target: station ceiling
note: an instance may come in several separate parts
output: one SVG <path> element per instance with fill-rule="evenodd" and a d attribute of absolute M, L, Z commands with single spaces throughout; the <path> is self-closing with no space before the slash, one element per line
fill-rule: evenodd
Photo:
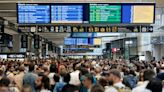
<path fill-rule="evenodd" d="M 146 2 L 156 2 L 156 7 L 164 7 L 164 0 L 0 0 L 0 17 L 3 17 L 8 20 L 16 24 L 17 18 L 16 7 L 16 3 L 57 3 L 55 2 L 62 3 L 83 3 L 96 2 L 111 3 L 123 3 L 127 2 L 129 3 L 134 2 L 138 3 L 137 2 L 141 3 Z M 38 34 L 52 41 L 58 45 L 62 45 L 63 44 L 63 40 L 65 36 L 66 37 L 70 35 L 67 33 L 43 33 L 45 34 L 41 33 L 43 34 Z"/>

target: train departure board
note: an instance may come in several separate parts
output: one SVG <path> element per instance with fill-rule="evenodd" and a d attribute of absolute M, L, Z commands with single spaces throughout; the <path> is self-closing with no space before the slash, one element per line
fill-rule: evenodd
<path fill-rule="evenodd" d="M 90 17 L 90 22 L 93 23 L 97 23 L 95 22 L 100 23 L 121 23 L 121 5 L 117 5 L 103 4 L 90 4 L 90 15 L 89 13 Z"/>
<path fill-rule="evenodd" d="M 65 38 L 64 41 L 64 45 L 76 45 L 76 39 L 74 38 Z"/>
<path fill-rule="evenodd" d="M 51 8 L 51 23 L 82 23 L 83 21 L 83 6 L 81 5 L 52 5 Z"/>
<path fill-rule="evenodd" d="M 77 38 L 77 45 L 88 45 L 88 39 L 86 38 Z"/>
<path fill-rule="evenodd" d="M 32 23 L 37 24 L 35 23 L 39 24 L 43 24 L 50 23 L 50 7 L 49 5 L 39 4 L 19 4 L 17 5 L 18 11 L 18 23 L 23 24 Z"/>
<path fill-rule="evenodd" d="M 154 21 L 154 8 L 156 8 L 152 5 L 134 5 L 133 10 L 133 23 L 153 23 Z"/>

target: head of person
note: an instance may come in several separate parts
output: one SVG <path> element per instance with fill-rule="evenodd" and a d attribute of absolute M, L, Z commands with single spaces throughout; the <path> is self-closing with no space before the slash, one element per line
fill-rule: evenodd
<path fill-rule="evenodd" d="M 0 81 L 0 92 L 10 92 L 8 86 L 9 88 L 10 80 L 10 79 L 6 77 L 3 77 Z"/>
<path fill-rule="evenodd" d="M 62 80 L 66 83 L 69 84 L 71 77 L 69 73 L 65 74 L 67 75 L 64 75 L 64 79 Z"/>
<path fill-rule="evenodd" d="M 121 75 L 120 71 L 116 70 L 118 69 L 113 69 L 109 72 L 108 81 L 113 83 L 115 83 L 113 84 L 120 82 L 121 82 Z"/>
<path fill-rule="evenodd" d="M 37 89 L 39 90 L 44 89 L 50 89 L 50 81 L 48 77 L 42 74 L 39 74 L 39 75 L 36 80 L 35 83 L 36 90 Z"/>
<path fill-rule="evenodd" d="M 22 91 L 23 92 L 32 92 L 32 87 L 29 85 L 24 85 Z"/>
<path fill-rule="evenodd" d="M 62 76 L 64 76 L 67 72 L 65 65 L 60 65 L 59 70 L 59 74 Z"/>
<path fill-rule="evenodd" d="M 93 84 L 93 75 L 91 74 L 88 74 L 84 75 L 84 77 L 82 81 L 83 85 L 88 89 L 90 89 Z"/>
<path fill-rule="evenodd" d="M 58 70 L 56 65 L 55 64 L 51 64 L 50 69 L 50 73 L 58 73 L 57 70 Z"/>
<path fill-rule="evenodd" d="M 91 88 L 91 92 L 104 92 L 104 89 L 101 85 L 97 84 L 95 85 Z"/>
<path fill-rule="evenodd" d="M 14 72 L 15 70 L 15 69 L 12 65 L 9 70 L 11 71 L 9 72 Z"/>
<path fill-rule="evenodd" d="M 79 92 L 79 88 L 77 86 L 69 84 L 70 85 L 67 85 L 63 87 L 61 92 Z"/>
<path fill-rule="evenodd" d="M 44 75 L 48 75 L 49 73 L 49 71 L 47 67 L 43 67 Z"/>
<path fill-rule="evenodd" d="M 148 81 L 154 78 L 155 76 L 155 72 L 151 69 L 146 69 L 145 71 L 144 69 L 143 76 L 144 81 Z"/>
<path fill-rule="evenodd" d="M 102 86 L 103 87 L 107 86 L 108 84 L 108 82 L 105 77 L 101 77 L 98 81 L 98 84 Z"/>
<path fill-rule="evenodd" d="M 6 77 L 3 77 L 0 81 L 0 87 L 8 87 L 10 83 L 10 79 Z"/>
<path fill-rule="evenodd" d="M 150 90 L 152 91 L 150 92 L 162 92 L 163 87 L 162 82 L 161 80 L 155 79 L 151 79 L 148 84 L 146 88 Z"/>
<path fill-rule="evenodd" d="M 53 78 L 55 83 L 58 82 L 59 82 L 60 78 L 61 77 L 57 74 L 54 74 Z"/>
<path fill-rule="evenodd" d="M 29 72 L 33 72 L 34 70 L 34 66 L 35 68 L 34 64 L 29 64 Z"/>
<path fill-rule="evenodd" d="M 25 68 L 22 66 L 19 67 L 19 72 L 24 72 Z"/>

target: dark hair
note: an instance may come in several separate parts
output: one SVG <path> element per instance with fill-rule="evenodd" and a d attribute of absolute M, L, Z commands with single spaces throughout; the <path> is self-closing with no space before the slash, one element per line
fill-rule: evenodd
<path fill-rule="evenodd" d="M 131 75 L 136 76 L 135 71 L 131 69 L 130 68 L 129 74 L 133 74 Z"/>
<path fill-rule="evenodd" d="M 144 81 L 153 79 L 155 75 L 154 71 L 150 69 L 148 69 L 144 71 L 143 74 Z"/>
<path fill-rule="evenodd" d="M 60 78 L 58 74 L 54 74 L 53 78 L 55 82 L 59 82 Z"/>
<path fill-rule="evenodd" d="M 109 75 L 112 74 L 117 77 L 121 79 L 121 75 L 120 71 L 116 70 L 117 69 L 112 69 L 109 73 Z"/>
<path fill-rule="evenodd" d="M 76 69 L 76 65 L 79 63 L 75 63 L 74 62 L 73 67 L 74 72 Z"/>
<path fill-rule="evenodd" d="M 42 78 L 42 83 L 45 89 L 50 89 L 50 81 L 48 77 L 44 75 Z"/>
<path fill-rule="evenodd" d="M 19 71 L 24 71 L 26 69 L 22 66 L 20 66 L 19 69 Z"/>
<path fill-rule="evenodd" d="M 161 80 L 157 79 L 154 79 L 150 80 L 150 81 L 147 86 L 146 88 L 150 90 L 152 91 L 150 92 L 162 92 L 163 87 L 162 82 Z"/>
<path fill-rule="evenodd" d="M 0 86 L 3 87 L 8 87 L 10 83 L 10 82 L 9 78 L 5 77 L 3 77 L 0 81 Z"/>
<path fill-rule="evenodd" d="M 76 86 L 69 84 L 68 84 L 63 87 L 61 92 L 74 92 L 78 90 L 79 92 L 79 88 Z"/>
<path fill-rule="evenodd" d="M 91 74 L 86 74 L 85 76 L 87 79 L 91 81 L 92 84 L 94 82 L 93 77 L 93 75 Z"/>
<path fill-rule="evenodd" d="M 95 85 L 91 88 L 91 92 L 104 92 L 104 88 L 100 85 L 97 84 Z"/>
<path fill-rule="evenodd" d="M 69 83 L 70 79 L 71 78 L 69 73 L 65 75 L 64 74 L 64 78 L 63 81 L 67 83 Z"/>
<path fill-rule="evenodd" d="M 104 78 L 106 77 L 101 77 L 98 82 L 100 85 L 104 87 L 108 85 L 108 81 Z"/>
<path fill-rule="evenodd" d="M 58 70 L 56 65 L 55 64 L 51 64 L 50 69 L 51 74 L 53 71 L 53 73 L 57 73 Z"/>
<path fill-rule="evenodd" d="M 29 70 L 30 72 L 34 71 L 34 64 L 31 63 L 29 66 Z"/>

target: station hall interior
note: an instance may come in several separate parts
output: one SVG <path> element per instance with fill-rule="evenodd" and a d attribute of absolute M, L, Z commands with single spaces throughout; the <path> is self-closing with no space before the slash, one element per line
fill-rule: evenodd
<path fill-rule="evenodd" d="M 164 0 L 0 0 L 0 92 L 164 92 Z"/>

